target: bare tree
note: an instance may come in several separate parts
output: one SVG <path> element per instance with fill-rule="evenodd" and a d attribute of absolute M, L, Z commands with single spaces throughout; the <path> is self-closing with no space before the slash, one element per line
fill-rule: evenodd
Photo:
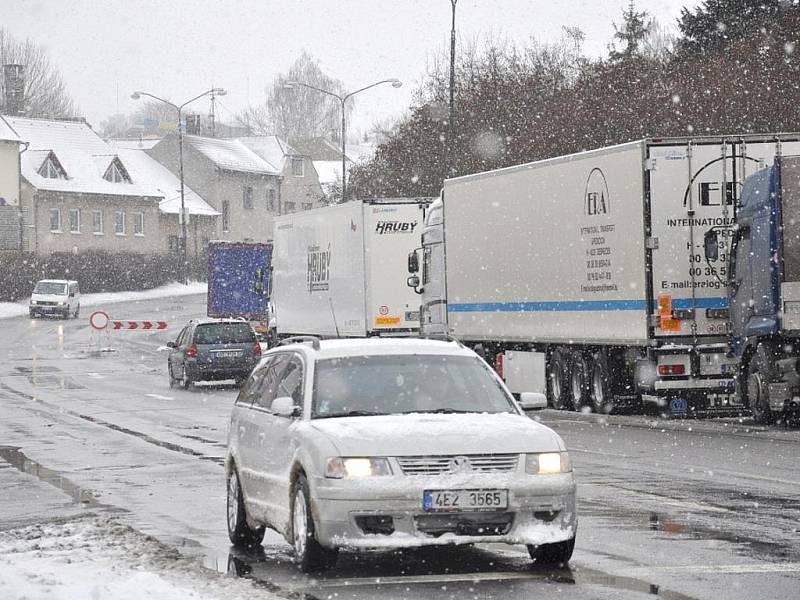
<path fill-rule="evenodd" d="M 22 41 L 16 39 L 4 28 L 0 26 L 0 65 L 11 64 L 21 64 L 24 68 L 24 102 L 22 111 L 25 116 L 40 117 L 69 117 L 77 115 L 78 110 L 74 101 L 69 95 L 59 72 L 51 62 L 44 49 L 29 39 Z M 5 111 L 5 93 L 3 77 L 0 77 L 0 113 Z"/>
<path fill-rule="evenodd" d="M 338 140 L 341 124 L 341 105 L 335 98 L 302 86 L 287 88 L 287 83 L 291 81 L 302 82 L 339 95 L 345 94 L 345 90 L 342 82 L 325 74 L 319 66 L 319 61 L 304 51 L 286 73 L 277 75 L 271 87 L 266 90 L 266 99 L 261 105 L 247 109 L 239 116 L 240 120 L 250 125 L 255 133 L 274 134 L 291 139 L 301 139 L 317 137 L 331 137 Z M 353 110 L 353 101 L 349 99 L 346 108 L 348 114 Z"/>

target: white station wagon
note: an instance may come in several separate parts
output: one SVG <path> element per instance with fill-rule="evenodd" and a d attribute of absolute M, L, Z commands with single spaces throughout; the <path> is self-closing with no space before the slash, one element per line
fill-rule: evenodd
<path fill-rule="evenodd" d="M 294 547 L 296 561 L 304 572 L 332 567 L 340 549 L 390 548 L 495 542 L 527 545 L 531 557 L 539 563 L 567 563 L 573 553 L 577 524 L 574 480 L 570 460 L 563 442 L 555 432 L 525 416 L 499 377 L 475 353 L 455 342 L 412 339 L 328 340 L 301 338 L 267 352 L 239 394 L 231 415 L 226 466 L 228 532 L 234 546 L 261 544 L 266 526 L 280 532 Z"/>

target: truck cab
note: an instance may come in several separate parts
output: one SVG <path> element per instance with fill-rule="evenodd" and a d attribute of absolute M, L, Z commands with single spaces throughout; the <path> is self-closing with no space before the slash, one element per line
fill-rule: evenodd
<path fill-rule="evenodd" d="M 728 292 L 730 300 L 730 354 L 737 359 L 737 393 L 751 410 L 757 423 L 767 424 L 784 411 L 800 408 L 800 371 L 798 364 L 800 333 L 800 156 L 778 156 L 771 167 L 755 173 L 745 181 L 731 241 L 729 265 Z M 713 229 L 705 233 L 705 252 L 707 260 L 714 260 L 718 232 Z"/>
<path fill-rule="evenodd" d="M 422 246 L 411 253 L 409 257 L 409 284 L 420 296 L 420 335 L 424 337 L 440 336 L 448 333 L 446 289 L 444 231 L 444 222 L 443 218 L 444 204 L 441 195 L 426 210 L 421 238 Z"/>

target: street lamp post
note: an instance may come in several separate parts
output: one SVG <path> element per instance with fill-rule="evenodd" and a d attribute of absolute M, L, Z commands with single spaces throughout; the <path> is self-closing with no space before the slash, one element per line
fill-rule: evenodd
<path fill-rule="evenodd" d="M 450 67 L 449 98 L 448 138 L 446 176 L 452 176 L 452 169 L 454 142 L 454 99 L 455 77 L 455 62 L 456 40 L 455 21 L 457 0 L 450 0 L 452 9 Z"/>
<path fill-rule="evenodd" d="M 348 99 L 357 94 L 373 87 L 386 83 L 390 83 L 395 88 L 402 87 L 402 83 L 399 79 L 393 78 L 382 80 L 374 83 L 349 93 L 343 96 L 335 93 L 303 82 L 295 81 L 287 81 L 284 86 L 287 89 L 293 89 L 297 86 L 305 87 L 336 98 L 340 102 L 341 108 L 341 143 L 342 165 L 342 202 L 346 202 L 346 119 L 345 104 Z"/>
<path fill-rule="evenodd" d="M 212 88 L 179 105 L 177 105 L 167 100 L 146 92 L 140 91 L 135 91 L 131 96 L 132 99 L 137 100 L 143 96 L 147 96 L 170 106 L 176 110 L 177 114 L 177 122 L 179 146 L 179 169 L 180 191 L 181 252 L 183 261 L 183 279 L 184 284 L 188 283 L 188 242 L 185 206 L 184 179 L 183 144 L 182 111 L 185 106 L 201 98 L 212 94 L 220 96 L 224 96 L 227 92 L 221 88 Z"/>

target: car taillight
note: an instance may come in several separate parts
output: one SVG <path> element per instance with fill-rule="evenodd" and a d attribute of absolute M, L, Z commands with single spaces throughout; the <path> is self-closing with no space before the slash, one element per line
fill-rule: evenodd
<path fill-rule="evenodd" d="M 658 371 L 659 375 L 665 376 L 676 375 L 685 375 L 685 365 L 681 364 L 672 364 L 670 365 L 658 365 Z"/>
<path fill-rule="evenodd" d="M 261 356 L 262 352 L 261 347 L 259 342 L 255 342 L 254 346 L 253 347 L 253 355 L 256 356 Z"/>
<path fill-rule="evenodd" d="M 187 348 L 185 352 L 185 356 L 191 358 L 192 358 L 196 357 L 198 352 L 196 344 L 193 344 Z"/>

